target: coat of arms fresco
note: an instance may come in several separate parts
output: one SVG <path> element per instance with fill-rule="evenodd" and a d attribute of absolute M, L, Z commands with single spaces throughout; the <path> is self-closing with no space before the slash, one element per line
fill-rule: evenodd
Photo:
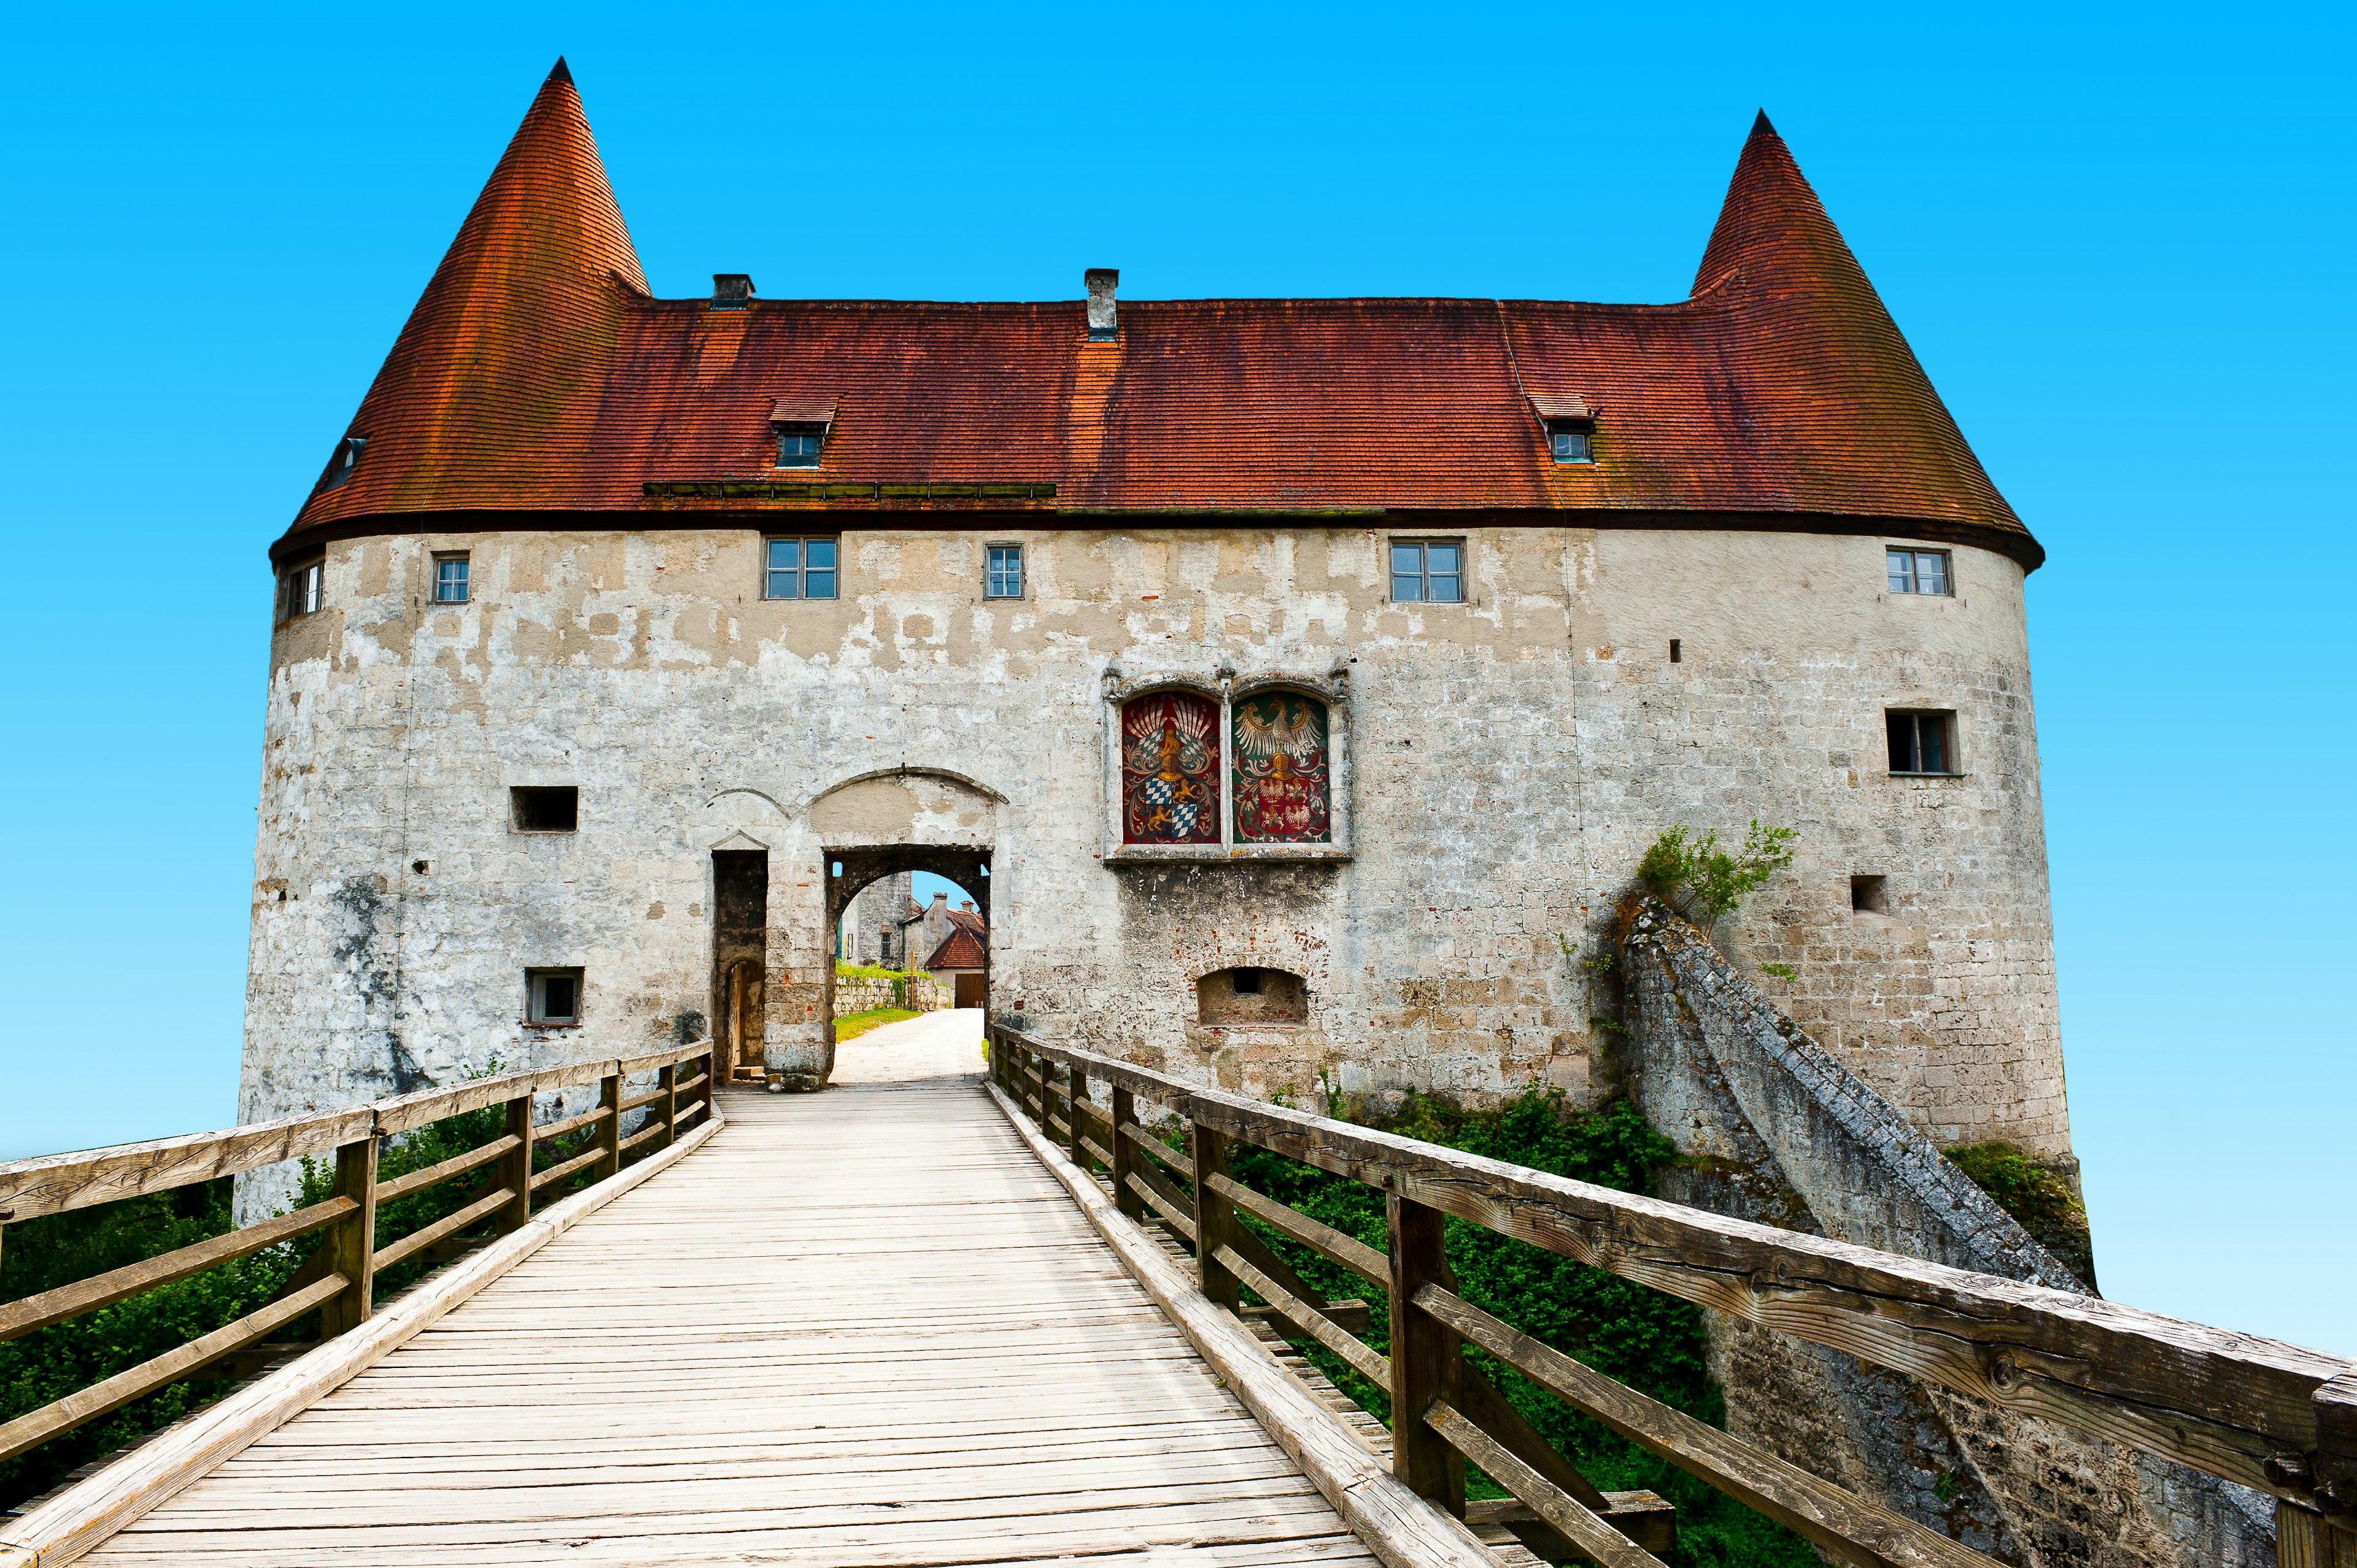
<path fill-rule="evenodd" d="M 1217 704 L 1192 693 L 1165 692 L 1140 697 L 1124 708 L 1123 769 L 1125 842 L 1142 843 L 1216 843 L 1220 842 L 1217 791 Z"/>
<path fill-rule="evenodd" d="M 1232 726 L 1235 837 L 1238 843 L 1317 843 L 1329 840 L 1329 780 L 1327 712 L 1323 704 L 1298 693 L 1280 692 L 1249 697 L 1234 703 Z"/>

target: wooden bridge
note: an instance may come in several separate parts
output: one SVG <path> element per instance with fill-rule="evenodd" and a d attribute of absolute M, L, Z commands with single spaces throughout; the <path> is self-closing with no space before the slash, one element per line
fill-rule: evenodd
<path fill-rule="evenodd" d="M 1586 1369 L 1457 1295 L 1441 1251 L 1452 1216 L 1768 1326 L 2274 1494 L 2284 1568 L 2357 1566 L 2357 1377 L 2349 1362 L 2083 1298 L 1632 1197 L 1213 1091 L 998 1028 L 985 1083 L 972 1013 L 937 1015 L 867 1051 L 845 1047 L 840 1086 L 821 1096 L 713 1095 L 708 1041 L 640 1058 L 506 1077 L 276 1124 L 0 1165 L 0 1219 L 19 1220 L 307 1156 L 334 1159 L 333 1193 L 288 1215 L 0 1307 L 0 1338 L 21 1335 L 314 1231 L 325 1237 L 274 1301 L 206 1337 L 0 1427 L 5 1458 L 316 1317 L 320 1341 L 0 1526 L 0 1566 L 43 1564 L 773 1563 L 851 1568 L 1103 1559 L 1150 1568 L 1304 1563 L 1482 1568 L 1584 1559 L 1626 1568 L 1659 1563 L 1675 1521 L 1651 1493 L 1599 1493 L 1460 1354 L 1469 1340 L 1621 1434 L 1858 1564 L 1986 1564 L 1990 1559 Z M 1234 1179 L 1228 1153 L 1248 1143 L 1379 1187 L 1388 1196 L 1388 1250 L 1332 1231 Z M 499 1105 L 505 1130 L 436 1165 L 387 1176 L 386 1150 L 422 1126 Z M 1286 1340 L 1317 1340 L 1390 1393 L 1400 1430 L 1385 1433 L 1293 1352 Z M 1285 1258 L 1297 1246 L 1362 1278 L 1388 1306 L 1388 1342 L 1369 1344 L 1365 1303 L 1328 1301 Z M 467 1177 L 476 1185 L 396 1240 L 376 1234 L 380 1208 Z M 441 1257 L 445 1266 L 383 1304 L 372 1299 L 379 1273 Z M 1468 1459 L 1513 1500 L 1466 1503 Z"/>

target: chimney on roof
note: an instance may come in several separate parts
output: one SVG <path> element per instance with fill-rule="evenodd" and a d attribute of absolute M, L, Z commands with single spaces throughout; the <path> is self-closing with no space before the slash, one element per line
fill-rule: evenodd
<path fill-rule="evenodd" d="M 714 274 L 714 292 L 709 305 L 712 311 L 748 309 L 755 292 L 753 281 L 748 274 Z"/>
<path fill-rule="evenodd" d="M 1117 269 L 1090 268 L 1084 274 L 1087 301 L 1088 338 L 1092 342 L 1114 341 L 1118 339 L 1118 329 L 1115 295 L 1119 274 Z"/>
<path fill-rule="evenodd" d="M 961 900 L 961 908 L 967 912 L 973 912 L 975 907 L 972 899 Z"/>

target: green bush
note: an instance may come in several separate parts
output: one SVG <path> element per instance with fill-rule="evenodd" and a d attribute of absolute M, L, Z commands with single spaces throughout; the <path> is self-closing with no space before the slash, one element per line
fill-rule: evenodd
<path fill-rule="evenodd" d="M 1448 1224 L 1448 1256 L 1465 1298 L 1556 1348 L 1687 1414 L 1723 1427 L 1723 1396 L 1708 1376 L 1701 1309 L 1610 1274 L 1453 1219 Z M 1674 1568 L 1817 1568 L 1818 1557 L 1799 1537 L 1586 1418 L 1485 1353 L 1469 1349 L 1469 1357 L 1599 1488 L 1653 1490 L 1677 1504 L 1681 1533 Z M 1469 1112 L 1417 1098 L 1381 1126 L 1387 1131 L 1623 1191 L 1650 1193 L 1652 1173 L 1675 1152 L 1626 1100 L 1585 1113 L 1570 1112 L 1560 1090 L 1532 1089 L 1493 1112 Z M 1372 1187 L 1254 1148 L 1237 1146 L 1232 1167 L 1249 1185 L 1375 1247 L 1387 1246 L 1384 1194 Z M 1390 1330 L 1383 1294 L 1255 1221 L 1246 1221 L 1329 1299 L 1368 1298 L 1372 1341 L 1383 1345 Z M 1340 1389 L 1388 1424 L 1388 1395 L 1321 1347 L 1304 1340 L 1305 1353 Z M 1469 1480 L 1475 1496 L 1504 1495 L 1477 1472 Z"/>
<path fill-rule="evenodd" d="M 2068 1182 L 2060 1174 L 2034 1163 L 2022 1150 L 2005 1143 L 1990 1143 L 1948 1149 L 1945 1155 L 2013 1218 L 2033 1234 L 2085 1226 L 2083 1212 Z"/>
<path fill-rule="evenodd" d="M 1752 818 L 1744 844 L 1734 855 L 1717 848 L 1716 830 L 1693 839 L 1683 825 L 1674 825 L 1660 835 L 1640 862 L 1637 875 L 1641 886 L 1698 924 L 1708 926 L 1732 911 L 1745 896 L 1764 885 L 1773 874 L 1790 864 L 1794 853 L 1789 843 L 1797 831 L 1787 827 L 1763 827 Z"/>

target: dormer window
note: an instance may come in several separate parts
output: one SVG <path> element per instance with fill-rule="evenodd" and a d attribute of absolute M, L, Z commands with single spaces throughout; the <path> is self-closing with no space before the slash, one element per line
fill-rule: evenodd
<path fill-rule="evenodd" d="M 781 468 L 814 468 L 821 465 L 823 447 L 835 415 L 834 401 L 781 398 L 774 402 L 770 422 L 778 443 L 775 467 Z"/>
<path fill-rule="evenodd" d="M 1587 464 L 1594 462 L 1593 438 L 1598 411 L 1578 394 L 1530 393 L 1531 403 L 1545 432 L 1550 458 L 1556 464 Z"/>
<path fill-rule="evenodd" d="M 793 424 L 778 426 L 778 454 L 775 466 L 781 468 L 801 467 L 815 467 L 820 465 L 826 432 L 825 426 L 813 424 Z"/>
<path fill-rule="evenodd" d="M 348 436 L 339 442 L 317 487 L 321 490 L 336 489 L 348 481 L 361 458 L 367 444 L 366 437 Z"/>

